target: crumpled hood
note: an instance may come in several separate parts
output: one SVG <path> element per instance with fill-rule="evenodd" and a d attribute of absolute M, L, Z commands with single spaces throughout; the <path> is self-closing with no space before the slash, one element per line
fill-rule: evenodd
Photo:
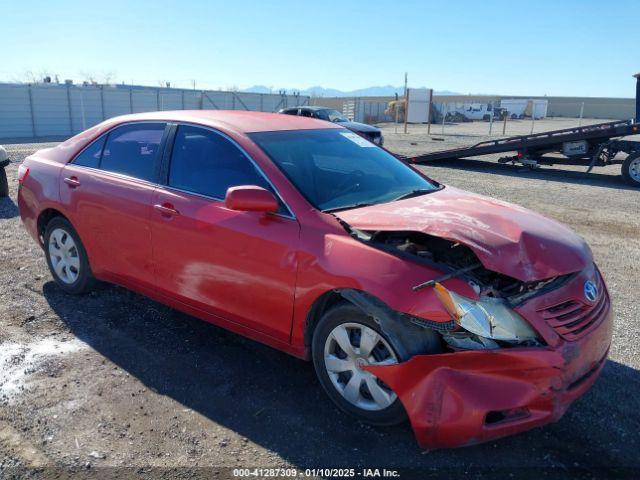
<path fill-rule="evenodd" d="M 582 270 L 592 263 L 592 254 L 584 240 L 564 225 L 522 207 L 449 187 L 439 191 L 405 200 L 337 212 L 336 216 L 356 229 L 371 231 L 415 231 L 461 243 L 471 248 L 486 268 L 522 281 L 537 281 Z"/>

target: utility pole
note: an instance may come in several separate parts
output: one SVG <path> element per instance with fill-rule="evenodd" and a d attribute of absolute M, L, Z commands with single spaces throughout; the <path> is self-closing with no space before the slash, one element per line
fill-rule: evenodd
<path fill-rule="evenodd" d="M 406 100 L 407 94 L 408 80 L 408 76 L 407 72 L 405 72 L 404 77 L 404 96 Z"/>
<path fill-rule="evenodd" d="M 633 77 L 636 78 L 637 83 L 636 86 L 636 103 L 635 120 L 636 122 L 640 121 L 640 73 L 636 73 Z"/>

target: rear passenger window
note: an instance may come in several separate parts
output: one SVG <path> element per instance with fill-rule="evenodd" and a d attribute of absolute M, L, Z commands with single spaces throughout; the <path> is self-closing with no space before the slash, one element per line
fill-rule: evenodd
<path fill-rule="evenodd" d="M 272 191 L 271 187 L 249 159 L 231 142 L 221 135 L 201 128 L 188 126 L 179 126 L 175 139 L 169 173 L 169 186 L 219 199 L 224 199 L 228 188 L 233 186 L 246 185 L 256 185 Z"/>
<path fill-rule="evenodd" d="M 155 169 L 162 137 L 165 129 L 165 123 L 141 123 L 122 126 L 115 129 L 109 133 L 103 152 L 100 166 L 103 170 L 125 174 L 140 179 L 151 181 L 155 180 Z"/>
<path fill-rule="evenodd" d="M 106 139 L 106 135 L 97 140 L 92 143 L 87 147 L 73 160 L 72 164 L 79 165 L 89 167 L 98 168 L 102 151 Z"/>

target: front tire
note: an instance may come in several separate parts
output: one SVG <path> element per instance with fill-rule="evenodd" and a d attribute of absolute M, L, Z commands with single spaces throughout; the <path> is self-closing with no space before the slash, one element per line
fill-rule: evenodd
<path fill-rule="evenodd" d="M 632 186 L 636 187 L 640 187 L 640 152 L 636 152 L 627 156 L 622 165 L 621 170 L 622 176 L 626 183 Z"/>
<path fill-rule="evenodd" d="M 367 423 L 379 426 L 395 425 L 406 420 L 406 413 L 396 394 L 380 380 L 360 367 L 367 364 L 385 365 L 397 363 L 401 360 L 397 350 L 379 329 L 378 325 L 358 308 L 351 304 L 344 303 L 328 310 L 320 320 L 314 332 L 312 343 L 312 354 L 315 370 L 321 384 L 328 395 L 339 408 Z"/>
<path fill-rule="evenodd" d="M 92 289 L 95 281 L 89 265 L 87 254 L 78 234 L 68 220 L 62 217 L 54 217 L 46 226 L 44 237 L 44 247 L 47 263 L 54 280 L 63 291 L 70 294 L 84 294 Z"/>

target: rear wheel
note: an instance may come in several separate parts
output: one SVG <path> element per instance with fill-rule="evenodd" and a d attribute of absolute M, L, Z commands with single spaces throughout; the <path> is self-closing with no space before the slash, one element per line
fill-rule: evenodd
<path fill-rule="evenodd" d="M 640 187 L 640 152 L 636 152 L 627 156 L 625 160 L 622 165 L 621 171 L 623 179 L 629 184 L 636 187 Z"/>
<path fill-rule="evenodd" d="M 0 198 L 9 196 L 9 189 L 7 177 L 6 172 L 4 168 L 0 167 Z"/>
<path fill-rule="evenodd" d="M 46 226 L 44 237 L 44 247 L 48 266 L 55 281 L 61 289 L 70 294 L 81 294 L 90 291 L 94 284 L 94 279 L 89 265 L 86 251 L 77 233 L 68 220 L 61 217 L 54 217 Z"/>
<path fill-rule="evenodd" d="M 362 368 L 366 365 L 389 365 L 398 363 L 400 359 L 397 351 L 372 319 L 352 304 L 341 304 L 326 312 L 320 321 L 314 333 L 312 344 L 312 354 L 315 369 L 321 384 L 329 396 L 340 409 L 370 424 L 383 426 L 398 424 L 406 419 L 406 413 L 396 394 L 379 379 Z"/>

